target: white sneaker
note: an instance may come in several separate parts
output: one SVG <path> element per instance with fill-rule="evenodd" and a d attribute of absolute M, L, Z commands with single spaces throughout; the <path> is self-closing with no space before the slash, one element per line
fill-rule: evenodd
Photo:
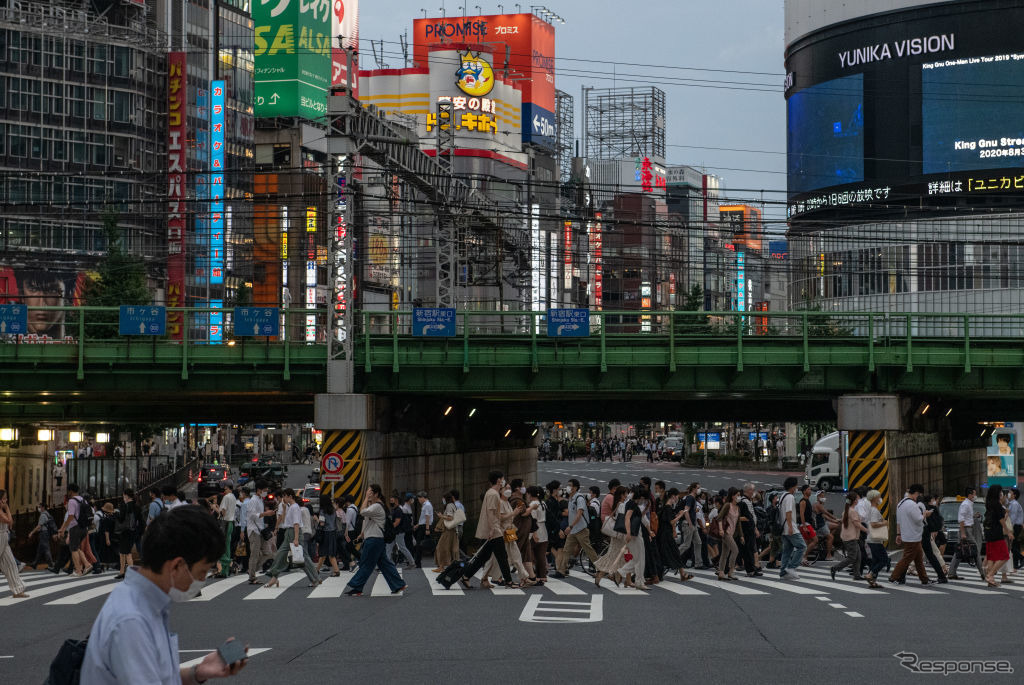
<path fill-rule="evenodd" d="M 800 577 L 796 571 L 792 570 L 788 570 L 786 576 L 785 574 L 784 579 L 800 580 Z"/>
<path fill-rule="evenodd" d="M 18 572 L 20 573 L 26 568 L 26 564 L 23 562 L 18 562 Z"/>

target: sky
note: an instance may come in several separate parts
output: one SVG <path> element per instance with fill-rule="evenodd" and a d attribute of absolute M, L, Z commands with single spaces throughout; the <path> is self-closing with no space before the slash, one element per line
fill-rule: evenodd
<path fill-rule="evenodd" d="M 667 163 L 692 165 L 723 177 L 728 197 L 762 199 L 781 202 L 786 183 L 785 134 L 783 0 L 722 0 L 718 2 L 694 2 L 690 0 L 548 0 L 546 7 L 566 21 L 556 25 L 556 87 L 576 98 L 577 138 L 580 121 L 579 102 L 581 86 L 609 87 L 615 85 L 658 86 L 666 92 Z M 403 67 L 398 36 L 406 31 L 412 36 L 412 21 L 426 9 L 430 17 L 441 16 L 442 3 L 448 16 L 463 15 L 461 0 L 361 0 L 360 5 L 360 51 L 362 68 L 377 68 L 369 41 L 383 39 L 386 61 L 391 68 Z M 467 14 L 498 14 L 499 4 L 487 0 L 466 6 Z M 505 13 L 516 12 L 515 3 L 503 3 Z M 784 215 L 784 210 L 767 210 L 766 215 Z M 524 12 L 532 5 L 522 4 Z"/>

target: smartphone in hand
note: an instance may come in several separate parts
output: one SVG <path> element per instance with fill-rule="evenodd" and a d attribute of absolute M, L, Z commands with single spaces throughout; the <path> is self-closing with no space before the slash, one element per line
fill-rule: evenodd
<path fill-rule="evenodd" d="M 236 639 L 231 639 L 222 644 L 218 649 L 219 654 L 225 663 L 229 667 L 238 662 L 246 658 L 246 651 L 242 642 Z"/>

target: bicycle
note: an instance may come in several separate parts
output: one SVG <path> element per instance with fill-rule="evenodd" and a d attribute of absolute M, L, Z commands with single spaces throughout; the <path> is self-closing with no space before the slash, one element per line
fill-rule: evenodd
<path fill-rule="evenodd" d="M 577 554 L 571 561 L 570 566 L 579 567 L 583 572 L 592 577 L 596 576 L 597 570 L 594 564 L 587 555 L 584 549 L 581 548 Z M 595 544 L 592 540 L 592 547 L 599 558 L 608 548 L 608 543 L 604 538 Z"/>

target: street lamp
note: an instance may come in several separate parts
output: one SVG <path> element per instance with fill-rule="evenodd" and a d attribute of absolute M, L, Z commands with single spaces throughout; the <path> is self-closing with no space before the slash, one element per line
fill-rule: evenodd
<path fill-rule="evenodd" d="M 95 442 L 100 443 L 109 443 L 110 439 L 110 433 L 103 433 L 101 432 L 96 434 Z"/>
<path fill-rule="evenodd" d="M 14 428 L 0 428 L 0 442 L 14 442 L 17 438 L 17 430 Z"/>
<path fill-rule="evenodd" d="M 71 431 L 69 434 L 69 442 L 74 443 L 79 443 L 83 441 L 83 433 L 80 431 Z"/>
<path fill-rule="evenodd" d="M 37 433 L 37 437 L 40 442 L 47 442 L 53 439 L 53 431 L 49 429 L 39 429 Z"/>

